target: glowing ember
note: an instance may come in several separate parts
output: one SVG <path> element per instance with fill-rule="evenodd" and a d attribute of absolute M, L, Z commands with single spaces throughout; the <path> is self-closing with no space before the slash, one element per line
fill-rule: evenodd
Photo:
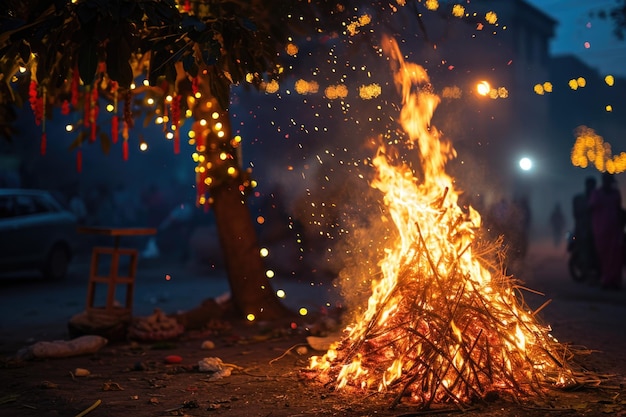
<path fill-rule="evenodd" d="M 395 404 L 407 397 L 425 408 L 440 402 L 467 403 L 494 391 L 516 395 L 537 393 L 547 386 L 568 386 L 577 382 L 568 361 L 572 354 L 549 334 L 549 328 L 537 322 L 537 317 L 523 303 L 511 278 L 503 275 L 496 266 L 478 255 L 475 239 L 481 221 L 479 213 L 471 208 L 465 213 L 457 204 L 458 196 L 451 178 L 445 173 L 444 166 L 456 154 L 452 147 L 429 122 L 440 99 L 430 91 L 427 72 L 420 66 L 405 62 L 395 42 L 387 38 L 384 43 L 395 69 L 395 82 L 402 95 L 403 104 L 399 120 L 409 139 L 408 147 L 419 149 L 422 178 L 418 179 L 409 167 L 391 161 L 392 152 L 382 145 L 373 160 L 378 175 L 371 185 L 383 193 L 387 213 L 393 220 L 398 232 L 398 239 L 385 250 L 385 255 L 379 264 L 383 277 L 374 283 L 366 310 L 346 330 L 347 335 L 323 356 L 311 358 L 310 368 L 316 370 L 318 378 L 325 382 L 333 381 L 337 389 L 374 390 L 393 394 Z"/>

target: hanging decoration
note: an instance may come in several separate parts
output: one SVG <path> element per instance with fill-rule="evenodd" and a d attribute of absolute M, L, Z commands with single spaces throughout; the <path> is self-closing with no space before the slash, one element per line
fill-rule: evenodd
<path fill-rule="evenodd" d="M 173 137 L 174 145 L 174 153 L 179 155 L 180 151 L 180 114 L 180 106 L 182 95 L 176 94 L 173 98 L 171 102 L 171 128 L 173 132 L 174 138 Z"/>
<path fill-rule="evenodd" d="M 123 140 L 123 160 L 127 162 L 129 155 L 128 141 L 129 137 L 129 129 L 132 128 L 133 124 L 131 105 L 132 99 L 132 94 L 130 90 L 128 90 L 125 95 L 124 100 L 124 117 L 122 134 Z"/>
<path fill-rule="evenodd" d="M 40 146 L 40 151 L 41 155 L 45 155 L 47 148 L 47 137 L 46 130 L 45 113 L 46 91 L 46 87 L 43 87 L 42 97 L 40 101 L 38 99 L 38 103 L 41 109 L 40 121 L 42 126 L 42 132 Z"/>
<path fill-rule="evenodd" d="M 89 86 L 85 86 L 85 91 L 83 97 L 83 125 L 86 129 L 90 128 L 90 105 L 91 99 L 90 101 L 91 93 L 91 87 Z"/>
<path fill-rule="evenodd" d="M 118 107 L 118 83 L 115 81 L 111 81 L 111 90 L 113 94 L 113 113 L 111 123 L 111 139 L 113 144 L 117 144 L 119 137 L 119 128 Z"/>
<path fill-rule="evenodd" d="M 75 66 L 72 72 L 71 89 L 71 104 L 74 109 L 78 109 L 79 95 L 80 76 L 77 68 L 79 67 Z"/>
<path fill-rule="evenodd" d="M 99 110 L 98 101 L 98 89 L 95 85 L 89 98 L 91 100 L 90 107 L 90 126 L 91 130 L 90 133 L 90 142 L 95 142 L 96 138 L 97 130 L 97 119 Z"/>
<path fill-rule="evenodd" d="M 76 160 L 76 169 L 78 173 L 81 173 L 82 171 L 82 152 L 81 148 L 79 148 L 77 149 Z"/>

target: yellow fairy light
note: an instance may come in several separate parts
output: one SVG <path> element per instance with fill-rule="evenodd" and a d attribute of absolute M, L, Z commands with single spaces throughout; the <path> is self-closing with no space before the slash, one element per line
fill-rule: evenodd
<path fill-rule="evenodd" d="M 223 131 L 219 131 L 218 130 L 217 135 L 219 138 L 223 138 L 225 136 L 225 132 Z"/>
<path fill-rule="evenodd" d="M 575 79 L 571 79 L 568 83 L 569 87 L 573 90 L 577 90 L 579 86 L 576 80 Z"/>
<path fill-rule="evenodd" d="M 618 155 L 613 155 L 610 144 L 608 143 L 592 129 L 585 126 L 580 126 L 576 132 L 576 140 L 571 152 L 571 163 L 575 166 L 586 168 L 591 164 L 600 172 L 619 173 L 626 171 L 626 152 L 622 152 Z"/>
<path fill-rule="evenodd" d="M 496 23 L 498 18 L 496 13 L 492 11 L 491 11 L 487 13 L 486 14 L 485 18 L 488 23 L 492 24 L 492 25 Z"/>
<path fill-rule="evenodd" d="M 142 151 L 147 151 L 148 147 L 148 145 L 145 141 L 141 141 L 139 145 L 139 149 Z"/>
<path fill-rule="evenodd" d="M 219 159 L 223 161 L 227 159 L 228 158 L 228 154 L 224 152 L 222 152 L 221 154 L 220 152 Z"/>
<path fill-rule="evenodd" d="M 612 112 L 612 110 L 613 110 L 611 105 L 607 105 L 606 104 L 605 109 L 608 112 Z"/>
<path fill-rule="evenodd" d="M 115 106 L 114 105 L 109 103 L 108 105 L 107 103 L 106 110 L 109 112 L 113 112 L 115 110 Z"/>
<path fill-rule="evenodd" d="M 274 271 L 268 269 L 265 274 L 267 278 L 271 278 L 270 279 L 274 277 L 275 275 Z"/>
<path fill-rule="evenodd" d="M 69 132 L 73 131 L 74 127 L 73 129 L 73 125 L 69 124 L 65 126 L 65 129 L 68 133 Z"/>
<path fill-rule="evenodd" d="M 199 122 L 201 126 L 206 126 L 207 124 L 207 120 L 205 119 L 201 119 Z"/>
<path fill-rule="evenodd" d="M 551 93 L 553 90 L 553 86 L 551 82 L 545 82 L 544 81 L 543 88 L 546 92 Z"/>
<path fill-rule="evenodd" d="M 461 98 L 462 94 L 462 93 L 461 89 L 457 86 L 446 86 L 448 87 L 444 87 L 441 94 L 443 98 L 452 99 L 457 99 Z"/>
<path fill-rule="evenodd" d="M 251 322 L 255 320 L 256 318 L 254 314 L 250 313 L 248 315 L 247 313 L 246 319 Z"/>
<path fill-rule="evenodd" d="M 277 81 L 273 80 L 268 83 L 265 84 L 264 87 L 265 92 L 271 94 L 276 93 L 279 89 L 279 85 Z"/>
<path fill-rule="evenodd" d="M 236 168 L 231 166 L 227 169 L 227 173 L 232 176 L 235 176 L 237 172 Z"/>
<path fill-rule="evenodd" d="M 381 93 L 382 92 L 381 87 L 379 84 L 374 83 L 367 85 L 363 85 L 359 87 L 359 96 L 363 99 L 370 99 L 378 97 Z"/>
<path fill-rule="evenodd" d="M 204 183 L 208 186 L 210 186 L 211 185 L 213 181 L 212 177 L 207 177 L 206 179 L 205 177 Z"/>
<path fill-rule="evenodd" d="M 539 84 L 536 84 L 534 87 L 534 92 L 539 95 L 544 95 L 545 91 L 543 85 Z"/>
<path fill-rule="evenodd" d="M 465 7 L 459 4 L 455 4 L 452 9 L 452 13 L 454 17 L 460 18 L 464 16 L 465 12 Z"/>
<path fill-rule="evenodd" d="M 325 89 L 325 96 L 329 99 L 345 98 L 348 94 L 348 90 L 346 86 L 339 84 L 341 85 L 329 86 Z"/>
<path fill-rule="evenodd" d="M 220 116 L 219 112 L 213 112 L 211 116 L 213 118 L 211 119 L 217 120 Z"/>
<path fill-rule="evenodd" d="M 438 0 L 426 0 L 425 5 L 428 10 L 434 11 L 438 9 L 439 8 L 439 4 Z"/>
<path fill-rule="evenodd" d="M 317 93 L 319 89 L 319 85 L 317 82 L 313 81 L 309 82 L 301 79 L 296 81 L 295 86 L 294 86 L 297 93 L 303 95 L 308 94 L 312 94 Z"/>
<path fill-rule="evenodd" d="M 509 94 L 508 90 L 504 87 L 499 87 L 497 90 L 497 96 L 500 98 L 505 99 L 503 98 L 508 98 Z"/>
<path fill-rule="evenodd" d="M 260 252 L 261 257 L 267 257 L 269 254 L 269 250 L 266 248 L 262 248 L 261 247 Z"/>
<path fill-rule="evenodd" d="M 166 139 L 171 140 L 172 140 L 174 136 L 172 132 L 169 132 L 165 134 L 166 138 Z"/>
<path fill-rule="evenodd" d="M 194 94 L 194 98 L 199 99 L 202 97 L 201 91 L 200 93 L 199 91 Z"/>
<path fill-rule="evenodd" d="M 299 310 L 299 314 L 302 316 L 306 316 L 308 314 L 308 310 L 304 307 L 301 307 Z"/>
<path fill-rule="evenodd" d="M 606 84 L 609 86 L 613 86 L 615 81 L 613 75 L 607 75 L 604 79 Z"/>
<path fill-rule="evenodd" d="M 171 95 L 167 95 L 165 99 L 165 101 L 169 103 L 170 102 L 172 101 L 173 97 Z"/>
<path fill-rule="evenodd" d="M 585 87 L 586 85 L 586 79 L 582 77 L 579 77 L 576 81 L 579 87 Z"/>
<path fill-rule="evenodd" d="M 277 297 L 282 299 L 286 297 L 286 294 L 284 290 L 280 289 L 276 291 L 276 293 Z"/>
<path fill-rule="evenodd" d="M 298 46 L 293 43 L 288 43 L 285 48 L 286 51 L 288 55 L 293 56 L 294 56 L 298 53 L 299 49 Z"/>
<path fill-rule="evenodd" d="M 143 85 L 147 87 L 150 85 L 149 82 L 149 80 L 148 79 L 144 79 L 143 81 Z"/>

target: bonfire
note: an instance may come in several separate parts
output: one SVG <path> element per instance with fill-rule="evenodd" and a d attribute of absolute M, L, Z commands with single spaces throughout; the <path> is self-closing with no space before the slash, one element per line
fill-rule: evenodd
<path fill-rule="evenodd" d="M 571 363 L 574 355 L 568 346 L 560 343 L 551 335 L 549 326 L 542 324 L 537 313 L 541 308 L 531 312 L 520 293 L 520 283 L 503 272 L 503 268 L 481 256 L 477 248 L 477 237 L 481 227 L 481 215 L 470 207 L 464 211 L 458 204 L 459 193 L 444 168 L 447 161 L 455 156 L 455 150 L 429 122 L 440 100 L 430 89 L 427 72 L 420 66 L 404 61 L 396 43 L 391 39 L 385 39 L 386 50 L 394 70 L 394 80 L 403 98 L 399 120 L 413 149 L 419 152 L 421 171 L 420 179 L 407 164 L 392 162 L 387 147 L 381 146 L 372 161 L 377 174 L 371 185 L 383 193 L 386 212 L 392 219 L 398 232 L 398 240 L 386 248 L 380 265 L 381 278 L 374 282 L 367 306 L 356 320 L 345 329 L 345 336 L 320 357 L 311 358 L 310 366 L 320 380 L 331 383 L 338 389 L 371 390 L 390 394 L 394 405 L 406 398 L 426 409 L 436 403 L 452 402 L 461 406 L 494 393 L 505 393 L 516 396 L 541 394 L 548 387 L 569 387 L 580 384 L 579 373 Z"/>

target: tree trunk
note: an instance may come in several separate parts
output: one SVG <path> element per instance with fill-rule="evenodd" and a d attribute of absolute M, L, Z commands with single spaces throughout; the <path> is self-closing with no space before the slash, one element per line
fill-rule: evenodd
<path fill-rule="evenodd" d="M 280 301 L 275 294 L 265 273 L 265 267 L 261 257 L 252 218 L 244 197 L 239 190 L 237 181 L 228 181 L 211 189 L 211 194 L 213 198 L 212 208 L 215 214 L 219 239 L 223 253 L 233 302 L 237 312 L 248 318 L 251 313 L 255 320 L 273 320 L 286 317 L 292 314 Z"/>

